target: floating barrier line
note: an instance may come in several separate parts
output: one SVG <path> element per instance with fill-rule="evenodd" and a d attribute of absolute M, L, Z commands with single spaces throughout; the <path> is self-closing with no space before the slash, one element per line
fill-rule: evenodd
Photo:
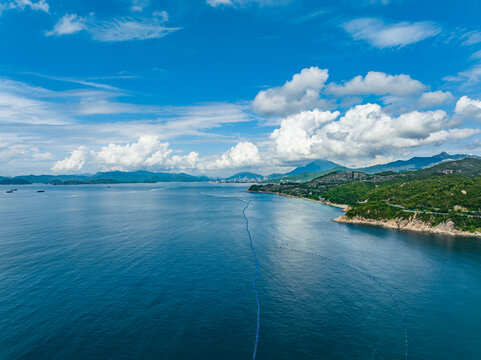
<path fill-rule="evenodd" d="M 377 278 L 370 274 L 341 261 L 318 254 L 318 253 L 307 251 L 286 247 L 282 245 L 278 248 L 286 250 L 297 253 L 313 256 L 317 257 L 330 262 L 336 263 L 344 267 L 356 272 L 373 281 L 385 291 L 393 300 L 397 307 L 402 320 L 402 324 L 404 329 L 405 341 L 405 358 L 408 359 L 408 329 L 406 323 L 406 319 L 405 314 L 398 300 L 390 290 L 381 282 Z"/>
<path fill-rule="evenodd" d="M 252 201 L 248 201 L 240 197 L 232 196 L 225 196 L 208 194 L 202 192 L 201 194 L 208 196 L 226 198 L 231 198 L 239 200 L 247 204 L 245 206 L 243 209 L 243 216 L 246 222 L 245 229 L 248 235 L 250 243 L 251 248 L 254 256 L 255 262 L 255 277 L 253 283 L 253 288 L 255 293 L 257 305 L 257 324 L 255 342 L 252 359 L 255 360 L 257 352 L 259 335 L 260 323 L 260 303 L 257 289 L 256 284 L 258 279 L 259 267 L 258 259 L 256 253 L 251 234 L 249 228 L 249 220 L 246 214 L 246 211 L 250 205 Z"/>
<path fill-rule="evenodd" d="M 247 202 L 247 203 L 243 210 L 243 215 L 246 222 L 246 231 L 249 237 L 251 247 L 255 260 L 255 278 L 253 282 L 253 287 L 255 292 L 257 304 L 257 322 L 256 337 L 254 349 L 253 354 L 253 360 L 255 360 L 257 351 L 259 334 L 260 322 L 260 304 L 257 290 L 256 285 L 258 278 L 258 260 L 252 238 L 249 228 L 249 221 L 246 215 L 246 211 L 249 206 L 251 202 L 250 201 L 246 201 L 242 199 L 242 201 Z"/>

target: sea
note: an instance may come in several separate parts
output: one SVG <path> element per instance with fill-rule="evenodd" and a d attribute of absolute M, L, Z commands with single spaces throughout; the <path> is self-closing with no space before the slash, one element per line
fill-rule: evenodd
<path fill-rule="evenodd" d="M 396 231 L 377 227 L 340 224 L 330 221 L 341 214 L 340 209 L 305 200 L 267 194 L 247 193 L 248 184 L 157 183 L 70 186 L 36 185 L 17 186 L 18 191 L 6 193 L 12 186 L 0 186 L 0 359 L 226 359 L 325 360 L 364 359 L 481 360 L 481 239 Z"/>

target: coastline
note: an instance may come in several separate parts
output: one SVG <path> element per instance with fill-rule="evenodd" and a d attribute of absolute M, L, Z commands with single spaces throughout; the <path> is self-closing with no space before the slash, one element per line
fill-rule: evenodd
<path fill-rule="evenodd" d="M 348 210 L 349 206 L 347 205 L 332 203 L 328 201 L 324 202 L 325 201 L 316 200 L 308 198 L 295 196 L 287 194 L 263 191 L 264 192 L 246 190 L 246 192 L 255 193 L 261 193 L 272 194 L 280 196 L 288 197 L 298 199 L 306 200 L 311 201 L 322 204 L 339 208 L 344 212 Z"/>
<path fill-rule="evenodd" d="M 471 233 L 455 229 L 453 224 L 449 222 L 440 224 L 435 227 L 431 227 L 430 224 L 417 220 L 398 220 L 394 219 L 381 221 L 377 220 L 358 217 L 349 218 L 345 215 L 342 215 L 330 221 L 340 223 L 358 225 L 380 226 L 381 227 L 395 230 L 410 231 L 443 235 L 473 237 L 481 237 L 481 233 Z M 246 190 L 246 192 L 257 193 L 265 193 L 299 199 L 307 200 L 339 208 L 344 212 L 348 211 L 350 207 L 347 205 L 332 203 L 328 201 L 322 201 L 280 193 L 270 192 L 262 192 Z"/>
<path fill-rule="evenodd" d="M 474 237 L 481 237 L 481 233 L 471 233 L 455 229 L 453 223 L 449 221 L 438 225 L 434 227 L 430 226 L 430 224 L 417 220 L 392 219 L 390 220 L 377 220 L 358 217 L 349 218 L 343 215 L 331 220 L 334 222 L 348 224 L 360 225 L 379 226 L 385 228 L 396 230 L 409 231 L 455 236 Z"/>

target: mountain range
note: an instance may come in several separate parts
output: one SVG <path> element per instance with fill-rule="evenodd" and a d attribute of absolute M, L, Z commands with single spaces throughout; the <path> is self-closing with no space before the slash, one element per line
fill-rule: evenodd
<path fill-rule="evenodd" d="M 457 154 L 453 155 L 443 152 L 430 157 L 416 157 L 406 160 L 399 160 L 383 164 L 360 168 L 347 168 L 328 160 L 316 160 L 284 174 L 272 174 L 265 176 L 250 172 L 241 172 L 226 178 L 210 178 L 206 176 L 194 176 L 183 173 L 175 173 L 153 172 L 140 170 L 131 172 L 114 171 L 106 172 L 99 172 L 93 175 L 29 175 L 17 176 L 12 178 L 0 176 L 0 185 L 19 185 L 33 183 L 49 183 L 58 185 L 67 184 L 122 183 L 144 183 L 167 182 L 201 182 L 213 180 L 228 182 L 258 182 L 262 181 L 274 183 L 287 182 L 305 182 L 332 172 L 340 172 L 348 170 L 355 170 L 370 174 L 388 171 L 398 172 L 423 169 L 443 162 L 478 157 L 466 154 Z"/>
<path fill-rule="evenodd" d="M 445 152 L 442 152 L 430 157 L 414 157 L 407 160 L 398 160 L 384 164 L 376 165 L 360 168 L 347 168 L 333 162 L 325 160 L 316 160 L 304 166 L 299 167 L 288 173 L 275 177 L 271 177 L 272 180 L 266 180 L 265 182 L 279 183 L 280 182 L 306 182 L 318 177 L 325 175 L 330 172 L 339 172 L 349 170 L 353 170 L 371 174 L 387 171 L 399 172 L 411 170 L 417 170 L 432 166 L 444 162 L 449 161 L 460 160 L 466 158 L 479 158 L 476 156 L 465 154 L 459 154 L 451 155 Z"/>

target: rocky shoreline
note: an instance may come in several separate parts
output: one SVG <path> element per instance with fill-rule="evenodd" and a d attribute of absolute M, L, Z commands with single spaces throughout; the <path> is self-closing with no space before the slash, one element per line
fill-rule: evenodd
<path fill-rule="evenodd" d="M 481 237 L 481 233 L 477 232 L 473 233 L 462 231 L 454 228 L 454 224 L 450 221 L 445 222 L 433 227 L 429 224 L 415 219 L 408 220 L 404 219 L 399 219 L 385 220 L 383 221 L 358 217 L 350 218 L 344 215 L 332 220 L 332 221 L 340 223 L 363 225 L 379 226 L 390 229 L 412 231 L 455 236 L 476 237 Z"/>
<path fill-rule="evenodd" d="M 362 225 L 379 226 L 385 228 L 397 230 L 421 232 L 428 233 L 445 235 L 471 237 L 481 237 L 481 233 L 479 232 L 474 233 L 462 231 L 455 228 L 453 223 L 451 221 L 445 222 L 433 227 L 429 224 L 419 220 L 413 219 L 408 220 L 402 219 L 383 220 L 383 221 L 358 217 L 349 218 L 345 214 L 332 220 L 333 222 L 349 224 Z M 272 192 L 265 192 L 251 191 L 247 190 L 246 192 L 261 193 L 266 193 L 293 198 L 307 200 L 339 208 L 344 212 L 348 211 L 350 207 L 347 205 L 332 203 L 328 201 L 323 201 L 317 200 L 285 194 Z"/>

